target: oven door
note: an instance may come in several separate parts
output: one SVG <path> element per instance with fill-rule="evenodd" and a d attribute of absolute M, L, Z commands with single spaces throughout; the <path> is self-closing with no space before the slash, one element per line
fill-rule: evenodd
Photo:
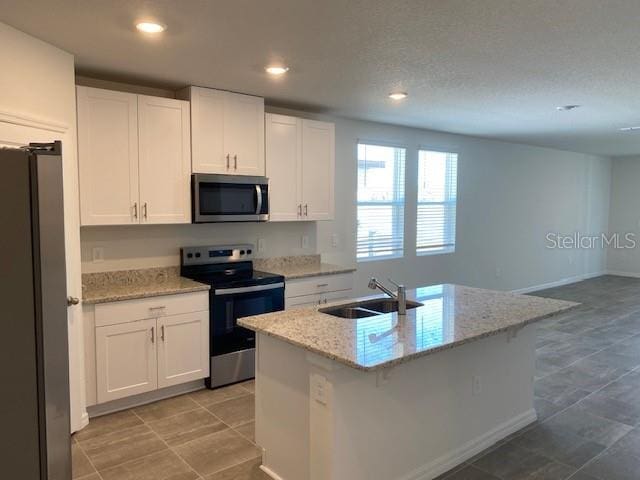
<path fill-rule="evenodd" d="M 218 288 L 213 291 L 210 329 L 210 351 L 212 357 L 223 355 L 234 352 L 255 348 L 255 332 L 244 328 L 237 325 L 237 318 L 284 310 L 284 283 L 280 282 L 272 284 L 233 288 Z"/>
<path fill-rule="evenodd" d="M 192 206 L 194 223 L 256 221 L 268 221 L 268 179 L 264 177 L 200 174 L 192 174 Z"/>

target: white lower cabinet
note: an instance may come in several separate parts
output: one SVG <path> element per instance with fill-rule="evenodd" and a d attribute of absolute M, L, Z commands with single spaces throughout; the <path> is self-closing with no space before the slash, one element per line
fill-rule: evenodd
<path fill-rule="evenodd" d="M 97 404 L 209 377 L 209 325 L 208 292 L 197 292 L 96 305 L 94 313 L 95 329 L 95 399 Z"/>
<path fill-rule="evenodd" d="M 329 275 L 288 280 L 286 283 L 285 294 L 285 309 L 296 307 L 314 306 L 352 298 L 353 273 L 340 273 L 342 274 Z"/>
<path fill-rule="evenodd" d="M 209 338 L 208 333 L 209 317 L 208 312 L 197 312 L 172 316 L 158 319 L 157 323 L 159 335 L 157 362 L 158 362 L 158 387 L 162 388 L 206 377 L 209 375 Z"/>
<path fill-rule="evenodd" d="M 156 345 L 156 319 L 149 319 L 135 322 L 96 328 L 96 359 L 98 402 L 100 403 L 154 390 L 158 387 Z"/>

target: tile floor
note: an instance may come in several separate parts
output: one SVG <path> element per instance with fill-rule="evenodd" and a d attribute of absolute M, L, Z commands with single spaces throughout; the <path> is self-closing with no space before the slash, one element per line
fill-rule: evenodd
<path fill-rule="evenodd" d="M 535 389 L 535 404 L 540 420 L 439 478 L 452 480 L 640 480 L 640 279 L 605 276 L 575 284 L 535 293 L 541 296 L 577 301 L 583 303 L 578 309 L 539 323 Z M 266 476 L 258 469 L 260 454 L 253 437 L 253 382 L 213 391 L 206 390 L 92 420 L 88 427 L 73 437 L 73 457 L 74 479 L 93 480 L 267 480 Z"/>
<path fill-rule="evenodd" d="M 80 480 L 267 480 L 267 476 L 259 470 L 260 451 L 254 442 L 254 398 L 253 381 L 217 390 L 203 390 L 91 420 L 89 426 L 72 436 L 73 479 Z"/>

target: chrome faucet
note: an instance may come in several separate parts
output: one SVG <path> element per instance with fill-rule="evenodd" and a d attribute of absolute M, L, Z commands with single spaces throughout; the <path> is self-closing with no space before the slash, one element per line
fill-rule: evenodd
<path fill-rule="evenodd" d="M 397 293 L 393 292 L 377 281 L 375 277 L 372 277 L 368 283 L 368 287 L 373 290 L 379 289 L 390 297 L 394 299 L 398 302 L 398 315 L 406 315 L 406 290 L 405 286 L 397 283 L 389 278 L 388 280 L 392 283 L 397 287 Z"/>

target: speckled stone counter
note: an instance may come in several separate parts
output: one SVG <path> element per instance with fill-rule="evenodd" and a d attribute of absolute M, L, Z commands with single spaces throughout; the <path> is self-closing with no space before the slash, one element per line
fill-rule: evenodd
<path fill-rule="evenodd" d="M 447 284 L 407 290 L 408 299 L 420 302 L 423 306 L 409 310 L 404 318 L 396 313 L 388 313 L 360 319 L 346 319 L 319 312 L 317 307 L 302 308 L 243 318 L 237 322 L 241 325 L 262 334 L 272 336 L 313 352 L 361 370 L 374 370 L 390 366 L 461 345 L 511 329 L 515 329 L 575 307 L 578 303 Z M 333 305 L 350 303 L 342 301 Z"/>
<path fill-rule="evenodd" d="M 309 277 L 354 272 L 356 268 L 323 263 L 322 264 L 320 255 L 305 255 L 301 256 L 280 257 L 261 259 L 254 259 L 254 269 L 282 275 L 288 280 Z"/>
<path fill-rule="evenodd" d="M 160 267 L 155 268 L 92 273 L 82 275 L 82 287 L 83 291 L 82 300 L 83 304 L 95 304 L 149 297 L 209 290 L 211 286 L 179 276 L 179 267 Z"/>

